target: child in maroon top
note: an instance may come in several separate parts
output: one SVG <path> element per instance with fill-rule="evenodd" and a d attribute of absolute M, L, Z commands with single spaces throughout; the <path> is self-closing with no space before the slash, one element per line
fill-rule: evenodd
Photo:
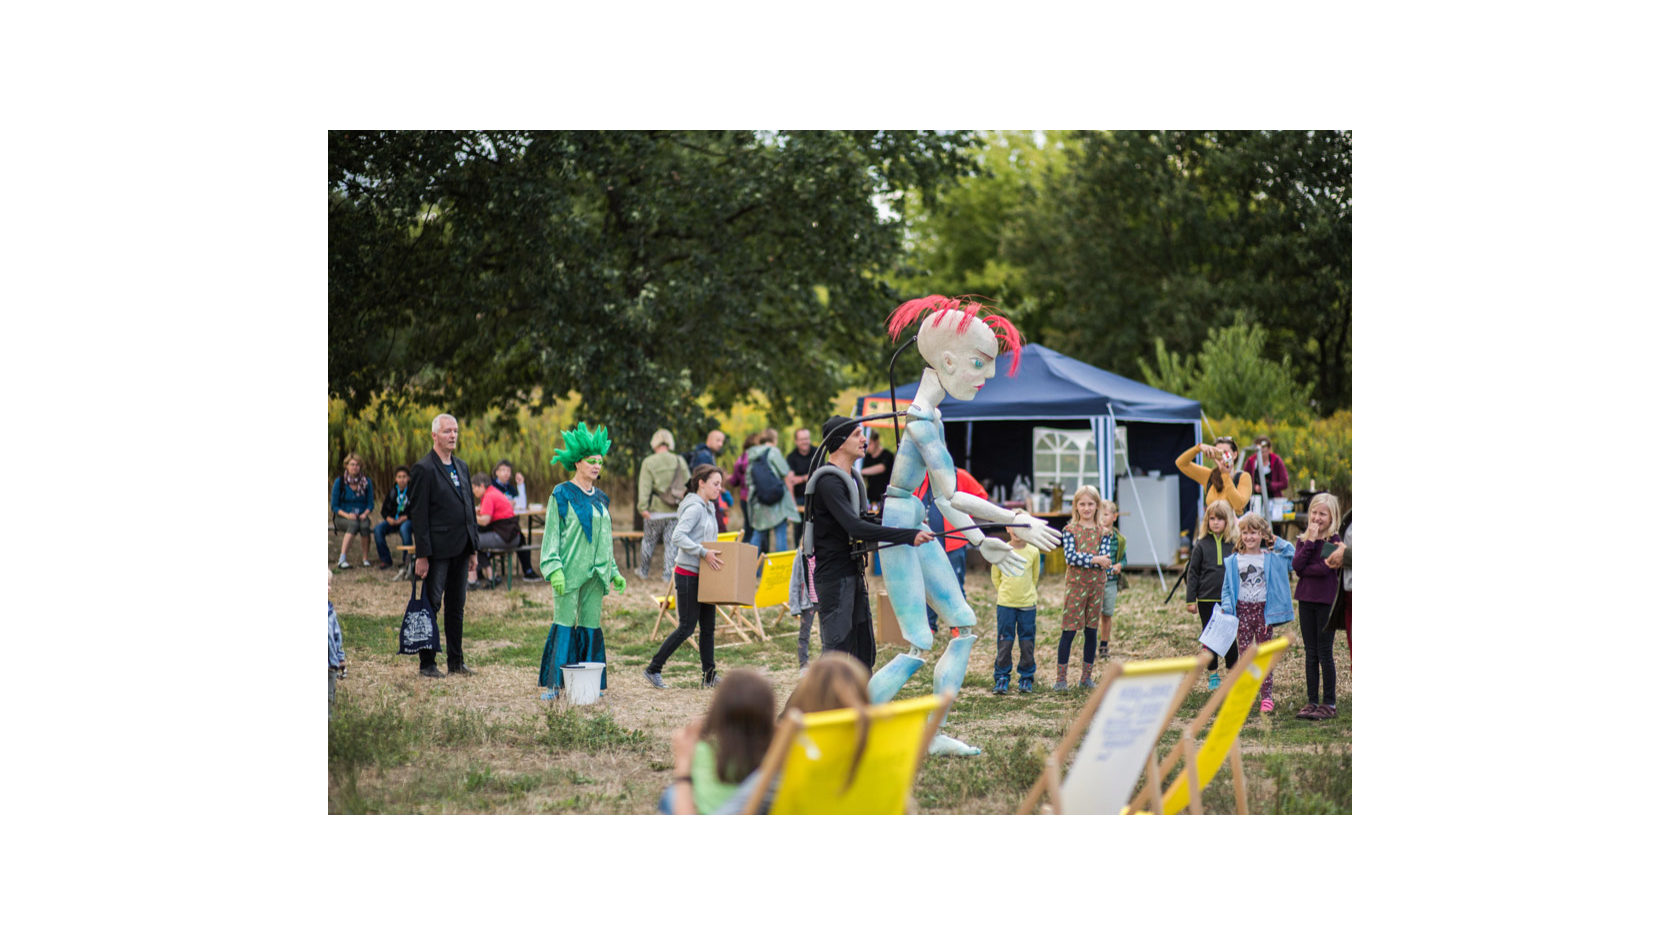
<path fill-rule="evenodd" d="M 1306 678 L 1308 702 L 1296 718 L 1315 720 L 1333 717 L 1336 713 L 1336 677 L 1332 651 L 1333 629 L 1327 624 L 1340 586 L 1339 573 L 1324 562 L 1339 543 L 1340 512 L 1338 500 L 1332 493 L 1319 493 L 1309 503 L 1307 529 L 1297 544 L 1292 566 L 1298 577 L 1295 599 L 1299 602 L 1299 623 L 1306 656 Z M 1324 701 L 1320 702 L 1320 680 Z"/>

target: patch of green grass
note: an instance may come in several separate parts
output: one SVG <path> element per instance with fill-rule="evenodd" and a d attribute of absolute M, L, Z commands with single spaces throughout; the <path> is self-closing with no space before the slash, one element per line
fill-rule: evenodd
<path fill-rule="evenodd" d="M 586 713 L 572 706 L 562 711 L 550 705 L 543 716 L 546 728 L 538 736 L 539 743 L 547 748 L 557 750 L 580 750 L 594 752 L 614 748 L 644 749 L 650 746 L 651 738 L 639 729 L 626 731 L 606 712 Z"/>
<path fill-rule="evenodd" d="M 1042 772 L 1047 751 L 1032 747 L 1026 737 L 1018 737 L 1004 749 L 969 757 L 940 756 L 927 758 L 918 776 L 914 791 L 918 806 L 925 812 L 954 809 L 981 798 L 1003 799 L 1008 802 L 1017 802 Z"/>
<path fill-rule="evenodd" d="M 342 692 L 337 697 L 329 722 L 328 743 L 329 770 L 339 775 L 362 766 L 388 767 L 405 762 L 416 739 L 415 728 L 396 705 L 387 701 L 368 706 Z"/>
<path fill-rule="evenodd" d="M 1265 759 L 1263 767 L 1264 776 L 1270 787 L 1270 796 L 1260 810 L 1276 814 L 1352 814 L 1352 753 L 1320 744 L 1313 751 L 1270 756 Z"/>

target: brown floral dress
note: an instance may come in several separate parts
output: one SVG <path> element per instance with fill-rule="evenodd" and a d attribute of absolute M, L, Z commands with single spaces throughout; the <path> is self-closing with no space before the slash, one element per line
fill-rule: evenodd
<path fill-rule="evenodd" d="M 1099 627 L 1107 570 L 1091 563 L 1094 558 L 1103 554 L 1113 555 L 1109 537 L 1097 525 L 1069 524 L 1063 531 L 1063 547 L 1068 566 L 1066 574 L 1066 593 L 1061 628 L 1065 632 Z"/>

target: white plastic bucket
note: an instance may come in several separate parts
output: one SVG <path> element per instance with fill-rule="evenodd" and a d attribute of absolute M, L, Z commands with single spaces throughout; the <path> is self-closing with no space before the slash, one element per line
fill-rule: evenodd
<path fill-rule="evenodd" d="M 590 704 L 599 701 L 601 694 L 601 678 L 605 666 L 605 662 L 584 662 L 561 666 L 566 694 L 569 704 L 574 706 Z"/>

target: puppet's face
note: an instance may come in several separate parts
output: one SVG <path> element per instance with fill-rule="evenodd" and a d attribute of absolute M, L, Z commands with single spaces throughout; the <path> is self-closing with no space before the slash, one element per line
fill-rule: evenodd
<path fill-rule="evenodd" d="M 954 314 L 947 316 L 942 324 L 931 329 L 933 343 L 932 350 L 924 352 L 930 365 L 936 370 L 942 387 L 949 396 L 965 401 L 972 400 L 988 380 L 995 375 L 998 340 L 990 328 L 978 319 L 971 321 L 966 331 L 958 333 L 954 327 L 958 319 Z M 931 332 L 927 329 L 923 330 L 924 337 Z"/>

